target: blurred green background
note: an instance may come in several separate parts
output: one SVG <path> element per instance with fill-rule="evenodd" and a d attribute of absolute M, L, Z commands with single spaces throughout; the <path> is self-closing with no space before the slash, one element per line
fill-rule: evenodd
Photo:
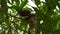
<path fill-rule="evenodd" d="M 0 0 L 0 34 L 30 34 L 29 31 L 29 24 L 26 23 L 26 21 L 19 19 L 22 17 L 18 15 L 16 15 L 18 12 L 18 10 L 25 9 L 26 10 L 30 10 L 32 14 L 33 13 L 36 13 L 37 20 L 37 24 L 36 27 L 37 25 L 36 30 L 36 34 L 60 34 L 60 0 Z"/>

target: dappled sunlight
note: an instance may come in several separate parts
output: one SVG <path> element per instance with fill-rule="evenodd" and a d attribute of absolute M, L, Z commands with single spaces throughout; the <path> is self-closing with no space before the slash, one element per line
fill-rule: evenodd
<path fill-rule="evenodd" d="M 59 34 L 60 32 L 60 1 L 58 0 L 53 1 L 55 0 L 5 0 L 7 1 L 3 0 L 5 1 L 1 0 L 0 1 L 0 34 Z"/>
<path fill-rule="evenodd" d="M 42 21 L 41 19 L 40 24 L 43 24 L 43 20 Z"/>

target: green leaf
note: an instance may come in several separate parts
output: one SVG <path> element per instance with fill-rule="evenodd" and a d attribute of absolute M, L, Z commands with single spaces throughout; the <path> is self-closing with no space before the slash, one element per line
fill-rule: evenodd
<path fill-rule="evenodd" d="M 58 2 L 58 6 L 60 10 L 60 4 Z"/>
<path fill-rule="evenodd" d="M 20 5 L 19 10 L 20 10 L 27 4 L 28 0 L 26 0 L 22 1 L 22 3 Z"/>
<path fill-rule="evenodd" d="M 18 7 L 20 3 L 20 1 L 19 0 L 15 0 L 15 1 L 17 5 Z"/>
<path fill-rule="evenodd" d="M 40 4 L 40 0 L 34 0 L 36 5 L 38 6 Z"/>

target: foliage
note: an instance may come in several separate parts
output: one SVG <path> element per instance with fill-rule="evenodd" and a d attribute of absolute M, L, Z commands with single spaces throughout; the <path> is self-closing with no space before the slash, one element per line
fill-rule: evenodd
<path fill-rule="evenodd" d="M 35 3 L 36 6 L 38 7 L 33 7 L 31 6 L 34 10 L 31 9 L 31 8 L 27 7 L 28 4 L 27 3 L 28 3 L 28 0 L 4 0 L 4 1 L 3 0 L 0 0 L 0 34 L 20 34 L 21 32 L 23 32 L 23 34 L 26 34 L 27 33 L 27 34 L 30 34 L 30 32 L 29 32 L 29 25 L 28 24 L 27 21 L 24 20 L 21 20 L 21 16 L 18 15 L 17 14 L 19 10 L 26 9 L 26 10 L 30 10 L 32 13 L 34 11 L 36 12 L 36 17 L 37 17 L 37 24 L 36 24 L 36 34 L 40 34 L 41 33 L 41 34 L 59 34 L 60 33 L 60 0 L 45 0 L 45 2 L 39 0 L 30 0 Z M 41 23 L 41 20 L 44 21 Z M 29 6 L 30 6 L 30 5 Z"/>

